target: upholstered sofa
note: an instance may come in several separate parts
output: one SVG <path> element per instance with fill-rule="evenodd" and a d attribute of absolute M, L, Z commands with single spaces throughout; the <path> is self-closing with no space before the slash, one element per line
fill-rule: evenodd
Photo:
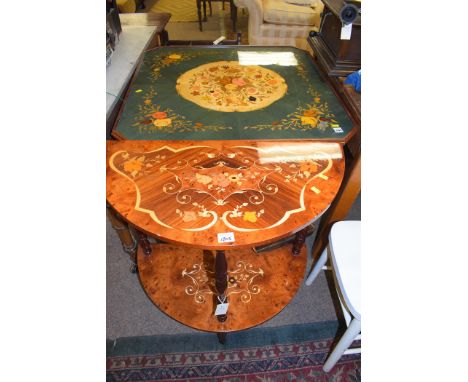
<path fill-rule="evenodd" d="M 321 13 L 323 9 L 323 3 L 319 0 L 234 0 L 235 5 L 239 7 L 246 7 L 249 13 L 248 32 L 249 44 L 254 45 L 277 46 L 294 46 L 301 49 L 307 49 L 307 43 L 306 39 L 311 31 L 319 31 Z M 297 5 L 292 3 L 303 4 L 308 5 Z"/>

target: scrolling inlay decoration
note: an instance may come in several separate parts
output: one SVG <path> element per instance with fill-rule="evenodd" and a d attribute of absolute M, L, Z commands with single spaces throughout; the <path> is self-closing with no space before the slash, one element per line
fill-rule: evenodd
<path fill-rule="evenodd" d="M 251 264 L 243 260 L 237 261 L 233 270 L 228 270 L 228 286 L 225 293 L 226 298 L 233 294 L 239 294 L 241 302 L 246 303 L 251 301 L 253 295 L 259 294 L 262 288 L 253 281 L 259 276 L 263 278 L 264 272 L 262 268 L 257 269 Z M 215 290 L 215 275 L 213 270 L 207 270 L 203 264 L 196 263 L 190 270 L 184 269 L 180 275 L 189 278 L 191 283 L 184 288 L 187 295 L 193 296 L 196 303 L 206 303 L 206 296 L 213 295 Z"/>
<path fill-rule="evenodd" d="M 277 227 L 286 222 L 292 216 L 306 210 L 305 198 L 311 193 L 318 196 L 322 191 L 316 180 L 326 182 L 335 159 L 343 159 L 337 144 L 323 143 L 316 145 L 314 150 L 310 150 L 310 146 L 296 144 L 280 146 L 268 146 L 262 147 L 243 145 L 227 147 L 221 150 L 208 145 L 190 146 L 176 148 L 166 145 L 150 151 L 142 152 L 127 150 L 118 150 L 110 156 L 109 165 L 112 170 L 131 181 L 135 185 L 136 195 L 135 210 L 148 214 L 155 222 L 166 228 L 192 232 L 207 230 L 220 221 L 231 230 L 239 232 L 253 232 Z M 161 204 L 167 208 L 161 209 Z"/>

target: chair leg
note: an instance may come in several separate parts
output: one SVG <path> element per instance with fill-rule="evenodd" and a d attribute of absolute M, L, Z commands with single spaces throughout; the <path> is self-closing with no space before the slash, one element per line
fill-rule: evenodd
<path fill-rule="evenodd" d="M 204 14 L 203 21 L 206 22 L 207 22 L 206 4 L 206 0 L 202 0 L 203 10 L 203 16 Z"/>
<path fill-rule="evenodd" d="M 323 266 L 326 264 L 328 258 L 327 247 L 326 247 L 319 258 L 315 265 L 314 265 L 310 274 L 307 279 L 305 284 L 309 287 L 318 275 Z"/>
<path fill-rule="evenodd" d="M 235 4 L 234 5 L 233 0 L 230 0 L 230 9 L 231 19 L 233 27 L 233 31 L 236 32 L 237 32 L 237 26 L 236 28 L 237 18 L 237 8 Z"/>
<path fill-rule="evenodd" d="M 201 0 L 197 0 L 197 10 L 199 26 L 199 30 L 202 31 L 202 24 L 201 7 Z"/>
<path fill-rule="evenodd" d="M 345 351 L 352 343 L 361 330 L 361 321 L 354 318 L 351 322 L 345 333 L 343 335 L 324 364 L 323 369 L 325 372 L 329 372 L 333 368 L 337 362 L 341 357 Z"/>

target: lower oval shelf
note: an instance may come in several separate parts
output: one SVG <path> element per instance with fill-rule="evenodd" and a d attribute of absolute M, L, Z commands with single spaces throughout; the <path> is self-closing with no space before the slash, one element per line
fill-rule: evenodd
<path fill-rule="evenodd" d="M 307 259 L 305 245 L 298 256 L 293 256 L 291 244 L 259 255 L 250 249 L 242 249 L 225 251 L 228 267 L 228 287 L 226 291 L 229 304 L 226 321 L 221 323 L 214 314 L 215 308 L 214 266 L 215 252 L 165 244 L 152 244 L 152 255 L 145 255 L 141 249 L 138 250 L 138 264 L 140 280 L 144 289 L 149 297 L 158 308 L 177 321 L 195 329 L 212 332 L 226 332 L 242 330 L 258 325 L 270 319 L 277 314 L 292 300 L 304 278 Z"/>

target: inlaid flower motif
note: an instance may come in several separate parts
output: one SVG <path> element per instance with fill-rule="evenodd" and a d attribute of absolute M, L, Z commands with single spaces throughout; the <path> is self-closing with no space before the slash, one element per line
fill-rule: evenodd
<path fill-rule="evenodd" d="M 238 85 L 236 84 L 230 83 L 232 84 L 229 84 L 225 85 L 225 89 L 229 90 L 233 90 L 237 89 Z"/>
<path fill-rule="evenodd" d="M 314 100 L 315 103 L 319 103 L 320 102 L 320 98 L 319 97 L 315 97 Z"/>
<path fill-rule="evenodd" d="M 304 125 L 312 125 L 310 126 L 316 127 L 317 123 L 318 123 L 318 119 L 315 117 L 301 116 L 301 123 Z"/>
<path fill-rule="evenodd" d="M 153 112 L 152 117 L 158 119 L 162 119 L 167 118 L 167 114 L 168 113 L 159 111 L 154 113 Z"/>
<path fill-rule="evenodd" d="M 230 180 L 223 174 L 219 173 L 212 176 L 212 181 L 213 185 L 218 186 L 225 187 L 229 186 L 230 182 Z"/>
<path fill-rule="evenodd" d="M 252 94 L 256 94 L 257 92 L 257 90 L 253 87 L 248 87 L 247 89 L 247 93 Z"/>
<path fill-rule="evenodd" d="M 248 221 L 254 223 L 257 221 L 257 216 L 255 211 L 245 211 L 243 215 L 243 220 Z"/>
<path fill-rule="evenodd" d="M 165 127 L 171 125 L 172 121 L 170 118 L 165 118 L 163 119 L 155 119 L 153 122 L 154 125 L 158 127 Z"/>
<path fill-rule="evenodd" d="M 151 104 L 151 100 L 149 99 L 147 99 L 143 102 L 148 105 Z"/>
<path fill-rule="evenodd" d="M 315 109 L 308 109 L 303 112 L 304 116 L 311 117 L 315 117 L 321 114 L 322 114 L 319 110 Z"/>
<path fill-rule="evenodd" d="M 182 219 L 184 222 L 188 222 L 197 220 L 197 213 L 194 211 L 185 211 L 183 215 Z"/>
<path fill-rule="evenodd" d="M 232 84 L 234 84 L 238 86 L 243 86 L 247 83 L 241 78 L 236 78 L 232 79 Z"/>
<path fill-rule="evenodd" d="M 313 162 L 304 162 L 306 163 L 301 163 L 300 167 L 300 171 L 303 171 L 316 172 L 318 168 L 317 164 Z"/>
<path fill-rule="evenodd" d="M 145 158 L 146 157 L 142 156 L 137 158 L 133 158 L 125 162 L 123 166 L 125 171 L 129 173 L 134 177 L 142 170 L 143 164 Z"/>
<path fill-rule="evenodd" d="M 179 54 L 172 54 L 168 56 L 169 59 L 174 60 L 179 60 L 183 57 Z"/>
<path fill-rule="evenodd" d="M 218 78 L 218 83 L 222 85 L 224 85 L 231 84 L 232 82 L 232 77 L 227 76 L 223 76 L 225 77 Z"/>
<path fill-rule="evenodd" d="M 210 176 L 199 174 L 197 172 L 196 177 L 196 181 L 202 184 L 208 184 L 212 182 L 212 178 Z"/>

